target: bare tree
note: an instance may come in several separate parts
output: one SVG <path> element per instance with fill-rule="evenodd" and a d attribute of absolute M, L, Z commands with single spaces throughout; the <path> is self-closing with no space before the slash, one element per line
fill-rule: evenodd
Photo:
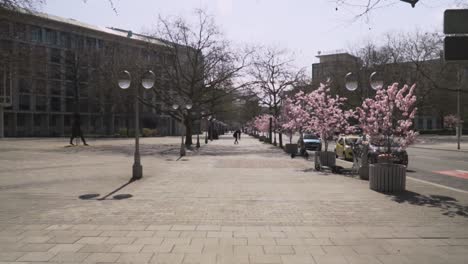
<path fill-rule="evenodd" d="M 368 97 L 373 91 L 368 89 L 368 77 L 371 72 L 375 71 L 379 72 L 380 78 L 387 84 L 394 82 L 410 84 L 417 83 L 418 107 L 422 113 L 435 114 L 439 115 L 441 122 L 444 115 L 451 113 L 450 107 L 454 105 L 455 93 L 459 88 L 458 76 L 457 76 L 460 66 L 455 64 L 447 64 L 443 59 L 443 35 L 436 32 L 425 32 L 415 31 L 408 33 L 388 33 L 382 38 L 384 43 L 380 46 L 371 42 L 359 49 L 353 52 L 355 56 L 359 58 L 356 68 L 353 71 L 361 73 L 360 87 L 362 87 L 359 100 L 349 100 L 351 103 L 360 104 L 364 98 Z M 467 93 L 467 91 L 462 90 L 462 93 Z"/>
<path fill-rule="evenodd" d="M 40 7 L 46 4 L 47 0 L 0 0 L 0 9 L 3 8 L 11 10 L 24 10 L 29 12 L 31 11 L 35 11 Z M 112 9 L 117 14 L 117 10 L 114 4 L 113 0 L 108 0 L 109 3 Z M 81 0 L 86 3 L 89 0 Z"/>
<path fill-rule="evenodd" d="M 13 10 L 21 9 L 28 10 L 35 10 L 46 2 L 45 0 L 0 0 L 0 8 L 3 8 Z"/>
<path fill-rule="evenodd" d="M 194 16 L 196 20 L 192 23 L 180 17 L 172 18 L 166 18 L 160 17 L 158 30 L 154 35 L 167 46 L 160 58 L 164 62 L 157 74 L 161 77 L 157 85 L 162 89 L 152 89 L 163 106 L 159 109 L 185 125 L 186 134 L 186 145 L 192 145 L 192 124 L 196 119 L 215 114 L 217 106 L 221 104 L 223 98 L 234 92 L 243 88 L 248 84 L 241 80 L 242 73 L 248 62 L 250 52 L 246 50 L 242 51 L 234 50 L 222 34 L 212 18 L 202 10 L 196 10 Z M 191 104 L 193 109 L 184 109 L 184 104 Z M 175 104 L 182 106 L 175 110 L 171 106 Z M 199 114 L 203 111 L 203 115 Z"/>
<path fill-rule="evenodd" d="M 432 4 L 430 3 L 440 4 L 440 1 L 436 0 L 333 0 L 336 5 L 336 11 L 346 10 L 352 14 L 354 20 L 366 19 L 368 22 L 371 13 L 379 9 L 387 8 L 394 5 L 399 4 L 403 5 L 407 3 L 411 5 L 414 9 L 418 3 Z M 464 7 L 468 7 L 468 3 L 464 0 L 446 0 L 445 3 L 448 8 L 452 6 Z"/>
<path fill-rule="evenodd" d="M 282 102 L 287 92 L 300 83 L 304 78 L 304 69 L 297 70 L 293 65 L 293 55 L 286 50 L 270 47 L 259 49 L 258 50 L 255 55 L 250 71 L 250 75 L 254 81 L 254 85 L 250 86 L 260 99 L 260 103 L 268 108 L 271 114 L 277 119 L 280 114 Z M 275 133 L 273 145 L 276 145 L 276 133 L 278 129 L 275 123 L 274 131 Z M 280 146 L 282 146 L 282 137 L 281 132 L 279 133 Z"/>

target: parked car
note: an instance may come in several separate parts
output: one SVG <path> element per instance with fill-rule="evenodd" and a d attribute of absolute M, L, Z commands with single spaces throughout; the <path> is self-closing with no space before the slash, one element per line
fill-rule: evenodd
<path fill-rule="evenodd" d="M 408 160 L 408 155 L 405 149 L 403 149 L 398 143 L 394 142 L 391 145 L 391 152 L 389 160 L 393 163 L 408 166 L 409 161 Z M 368 160 L 369 164 L 377 163 L 379 160 L 379 156 L 387 153 L 388 146 L 383 144 L 375 144 L 377 143 L 369 143 L 368 156 Z M 353 150 L 359 164 L 361 164 L 361 155 L 359 154 L 362 150 L 362 137 L 355 142 Z"/>
<path fill-rule="evenodd" d="M 321 141 L 319 137 L 313 134 L 304 134 L 303 137 L 303 139 L 305 147 L 306 150 L 317 151 L 321 151 L 322 147 L 322 145 Z M 301 144 L 299 140 L 297 144 Z"/>
<path fill-rule="evenodd" d="M 353 160 L 353 146 L 357 141 L 360 137 L 356 135 L 342 135 L 341 137 L 340 135 L 336 143 L 335 152 L 337 158 L 342 158 L 345 160 Z"/>

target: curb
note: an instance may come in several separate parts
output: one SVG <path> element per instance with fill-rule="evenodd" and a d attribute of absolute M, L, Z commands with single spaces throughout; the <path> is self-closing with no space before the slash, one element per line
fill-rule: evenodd
<path fill-rule="evenodd" d="M 424 149 L 436 150 L 443 151 L 460 152 L 464 152 L 468 153 L 468 150 L 462 150 L 464 149 L 459 150 L 455 149 L 444 149 L 440 148 L 424 147 L 416 146 L 412 146 L 408 148 Z"/>

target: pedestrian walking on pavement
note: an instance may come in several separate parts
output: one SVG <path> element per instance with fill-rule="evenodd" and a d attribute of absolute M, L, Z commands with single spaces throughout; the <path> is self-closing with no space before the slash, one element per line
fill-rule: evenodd
<path fill-rule="evenodd" d="M 70 138 L 70 145 L 74 145 L 73 142 L 74 139 L 80 137 L 82 141 L 85 146 L 88 146 L 83 136 L 83 134 L 81 130 L 81 126 L 80 115 L 76 113 L 73 116 L 72 130 L 72 134 Z"/>
<path fill-rule="evenodd" d="M 234 144 L 238 144 L 239 142 L 238 143 L 239 132 L 240 134 L 239 130 L 236 130 L 233 135 L 234 139 L 235 137 Z"/>

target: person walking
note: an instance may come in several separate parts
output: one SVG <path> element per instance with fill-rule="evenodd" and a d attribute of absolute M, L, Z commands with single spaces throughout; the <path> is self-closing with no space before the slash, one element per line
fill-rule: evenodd
<path fill-rule="evenodd" d="M 88 146 L 84 138 L 81 130 L 81 126 L 80 115 L 76 113 L 75 113 L 73 117 L 72 130 L 72 134 L 70 138 L 70 145 L 74 145 L 73 142 L 74 139 L 78 137 L 80 137 L 82 141 L 85 146 Z"/>
<path fill-rule="evenodd" d="M 234 144 L 238 144 L 239 142 L 238 143 L 239 132 L 240 131 L 236 130 L 233 135 L 234 139 L 235 137 Z"/>

